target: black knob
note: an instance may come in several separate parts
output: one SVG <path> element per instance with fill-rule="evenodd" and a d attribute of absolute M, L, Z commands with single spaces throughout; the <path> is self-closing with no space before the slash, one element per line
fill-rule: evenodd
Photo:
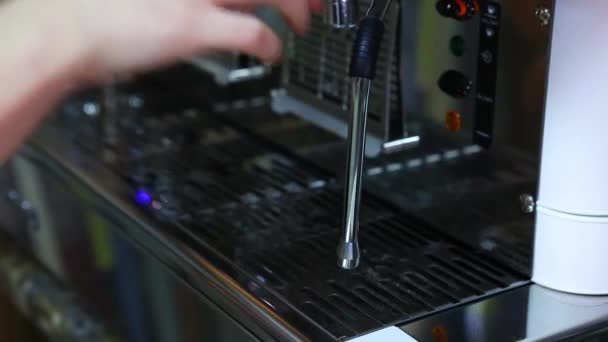
<path fill-rule="evenodd" d="M 449 95 L 456 98 L 463 98 L 469 95 L 473 87 L 473 84 L 471 80 L 461 72 L 453 70 L 448 70 L 442 74 L 438 82 L 439 88 Z"/>
<path fill-rule="evenodd" d="M 454 1 L 448 0 L 439 0 L 436 4 L 436 8 L 440 15 L 444 16 L 445 17 L 453 18 L 456 14 L 458 10 L 456 5 Z"/>

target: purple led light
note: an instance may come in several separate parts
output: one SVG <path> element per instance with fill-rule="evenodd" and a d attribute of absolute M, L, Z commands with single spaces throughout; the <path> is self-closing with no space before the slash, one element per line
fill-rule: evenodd
<path fill-rule="evenodd" d="M 142 206 L 146 206 L 150 204 L 152 201 L 152 196 L 147 192 L 143 190 L 138 190 L 135 195 L 135 199 L 136 203 Z"/>

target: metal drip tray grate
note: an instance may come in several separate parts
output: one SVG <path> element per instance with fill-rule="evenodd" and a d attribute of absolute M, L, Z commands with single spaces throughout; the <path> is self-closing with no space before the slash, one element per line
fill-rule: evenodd
<path fill-rule="evenodd" d="M 348 272 L 337 269 L 335 251 L 341 220 L 342 191 L 337 182 L 311 165 L 255 137 L 241 133 L 208 117 L 201 125 L 200 140 L 176 151 L 142 153 L 117 165 L 109 165 L 130 185 L 125 187 L 129 192 L 147 191 L 155 202 L 143 210 L 158 219 L 178 222 L 190 237 L 238 266 L 247 275 L 236 281 L 273 309 L 279 300 L 282 308 L 289 307 L 299 318 L 313 322 L 331 338 L 350 337 L 388 324 L 400 322 L 499 291 L 525 280 L 525 276 L 504 266 L 482 251 L 467 247 L 430 226 L 367 194 L 363 196 L 360 240 L 362 251 L 362 264 L 356 271 Z"/>
<path fill-rule="evenodd" d="M 193 235 L 218 247 L 222 253 L 232 256 L 258 283 L 278 293 L 289 303 L 337 337 L 351 336 L 395 322 L 402 321 L 506 288 L 522 280 L 519 275 L 495 262 L 486 255 L 453 243 L 429 228 L 403 215 L 393 214 L 366 201 L 360 238 L 362 250 L 362 264 L 354 273 L 337 269 L 335 252 L 338 230 L 334 203 L 339 203 L 336 193 L 323 190 L 313 196 L 281 200 L 258 207 L 240 208 L 229 214 L 223 213 L 208 217 L 192 230 Z M 325 198 L 330 203 L 324 203 L 320 198 Z"/>

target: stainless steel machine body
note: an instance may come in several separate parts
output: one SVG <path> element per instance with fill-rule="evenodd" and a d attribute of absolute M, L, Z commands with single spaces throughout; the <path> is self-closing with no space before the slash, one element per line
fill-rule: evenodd
<path fill-rule="evenodd" d="M 270 73 L 270 67 L 266 66 L 252 58 L 237 54 L 223 53 L 220 53 L 209 56 L 193 59 L 191 63 L 206 72 L 213 74 L 218 84 L 227 85 L 265 77 Z"/>
<path fill-rule="evenodd" d="M 314 122 L 326 129 L 346 137 L 347 131 L 347 114 L 351 98 L 348 74 L 351 50 L 355 35 L 353 30 L 335 29 L 321 15 L 313 16 L 311 32 L 305 37 L 301 38 L 289 33 L 286 44 L 288 53 L 282 67 L 281 85 L 273 94 L 273 107 L 277 112 L 294 113 Z M 368 149 L 372 155 L 379 153 L 385 141 L 392 141 L 392 136 L 404 137 L 403 128 L 391 124 L 391 120 L 401 121 L 401 107 L 399 89 L 399 66 L 396 49 L 399 36 L 399 4 L 394 4 L 394 10 L 389 13 L 386 19 L 386 33 L 378 63 L 377 77 L 373 84 L 374 97 L 370 100 L 369 129 L 373 133 L 368 140 Z M 360 18 L 364 16 L 372 1 L 362 1 L 358 10 Z M 396 132 L 391 134 L 391 129 Z"/>
<path fill-rule="evenodd" d="M 390 327 L 419 341 L 471 340 L 488 341 L 583 339 L 604 331 L 608 320 L 608 300 L 564 295 L 529 283 L 545 80 L 550 30 L 539 9 L 553 10 L 551 1 L 479 1 L 480 12 L 465 21 L 440 15 L 434 2 L 412 0 L 397 2 L 389 15 L 396 30 L 388 31 L 384 68 L 371 90 L 377 118 L 369 122 L 372 139 L 377 139 L 376 153 L 369 153 L 361 174 L 363 183 L 360 224 L 361 265 L 350 273 L 335 266 L 335 250 L 340 232 L 346 142 L 339 131 L 346 128 L 346 79 L 348 33 L 337 33 L 317 17 L 310 37 L 290 40 L 289 48 L 297 52 L 284 63 L 281 80 L 261 79 L 255 88 L 274 89 L 274 102 L 290 109 L 278 116 L 266 102 L 218 109 L 217 103 L 234 103 L 247 92 L 222 93 L 212 77 L 201 78 L 194 67 L 183 65 L 116 86 L 113 105 L 104 105 L 101 91 L 94 89 L 70 98 L 32 139 L 4 168 L 6 199 L 0 206 L 3 229 L 38 258 L 51 275 L 77 293 L 88 313 L 103 321 L 109 332 L 130 341 L 324 341 L 349 340 Z M 472 81 L 455 90 L 439 82 L 452 69 Z M 107 117 L 113 117 L 117 140 L 100 136 Z M 417 137 L 418 143 L 399 149 L 398 139 Z M 448 111 L 460 114 L 456 129 L 449 116 Z M 390 139 L 393 123 L 402 129 Z"/>
<path fill-rule="evenodd" d="M 550 26 L 542 23 L 536 13 L 540 8 L 551 10 L 552 2 L 507 1 L 480 1 L 479 4 L 490 4 L 497 17 L 482 22 L 480 13 L 466 20 L 447 18 L 438 13 L 435 1 L 396 1 L 386 20 L 387 31 L 383 44 L 383 51 L 378 64 L 378 76 L 372 88 L 373 95 L 370 104 L 368 155 L 375 155 L 411 145 L 415 138 L 425 134 L 433 124 L 443 126 L 446 112 L 455 111 L 461 114 L 463 128 L 459 134 L 445 134 L 469 142 L 475 128 L 482 133 L 491 125 L 496 131 L 491 133 L 498 142 L 526 148 L 535 153 L 540 140 L 538 132 L 542 121 L 543 99 Z M 283 66 L 282 82 L 275 94 L 274 106 L 277 110 L 291 112 L 345 137 L 349 98 L 348 66 L 354 32 L 334 29 L 320 15 L 314 19 L 311 33 L 303 38 L 289 34 L 287 59 Z M 447 71 L 458 71 L 476 87 L 466 96 L 449 96 L 438 86 L 438 82 Z M 362 16 L 371 1 L 362 1 L 358 8 Z M 486 113 L 495 122 L 487 124 L 480 117 Z M 483 107 L 491 98 L 494 108 Z"/>

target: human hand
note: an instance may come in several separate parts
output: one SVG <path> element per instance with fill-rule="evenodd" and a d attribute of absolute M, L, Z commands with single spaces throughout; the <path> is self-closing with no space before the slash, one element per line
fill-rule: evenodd
<path fill-rule="evenodd" d="M 259 5 L 270 5 L 277 8 L 296 32 L 303 33 L 308 26 L 311 11 L 320 11 L 322 0 L 48 0 L 43 2 L 35 1 L 39 6 L 53 6 L 54 11 L 62 20 L 61 25 L 67 25 L 73 31 L 76 43 L 82 45 L 85 57 L 81 70 L 84 70 L 85 78 L 99 79 L 114 73 L 127 73 L 140 71 L 172 62 L 180 58 L 189 57 L 216 51 L 229 51 L 240 52 L 255 56 L 266 62 L 275 62 L 281 57 L 282 49 L 280 40 L 272 30 L 252 15 L 246 14 L 247 10 Z"/>

